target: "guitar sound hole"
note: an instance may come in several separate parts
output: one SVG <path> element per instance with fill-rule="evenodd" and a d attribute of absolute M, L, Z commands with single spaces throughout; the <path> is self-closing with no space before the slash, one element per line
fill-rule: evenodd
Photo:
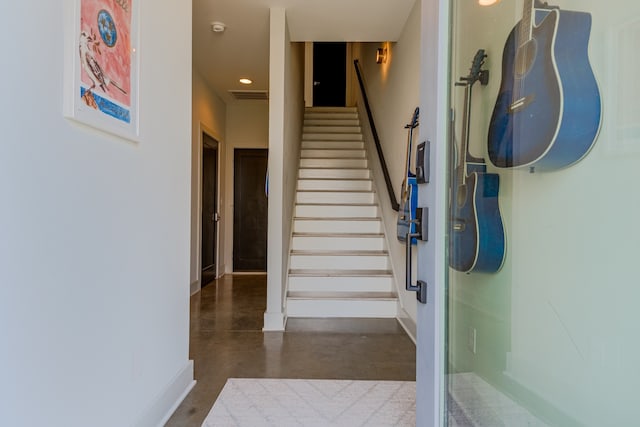
<path fill-rule="evenodd" d="M 465 204 L 467 196 L 467 189 L 466 185 L 461 185 L 457 187 L 456 198 L 456 203 L 459 208 L 463 206 Z"/>
<path fill-rule="evenodd" d="M 515 60 L 515 72 L 517 77 L 521 77 L 525 75 L 529 70 L 533 64 L 534 60 L 535 60 L 537 48 L 535 39 L 533 39 L 520 46 L 517 52 Z"/>

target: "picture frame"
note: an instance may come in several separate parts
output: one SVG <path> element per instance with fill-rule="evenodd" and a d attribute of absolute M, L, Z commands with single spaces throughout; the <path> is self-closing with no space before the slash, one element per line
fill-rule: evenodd
<path fill-rule="evenodd" d="M 64 115 L 73 120 L 100 130 L 134 141 L 139 140 L 139 19 L 138 0 L 68 0 L 68 10 L 65 37 L 65 56 Z"/>

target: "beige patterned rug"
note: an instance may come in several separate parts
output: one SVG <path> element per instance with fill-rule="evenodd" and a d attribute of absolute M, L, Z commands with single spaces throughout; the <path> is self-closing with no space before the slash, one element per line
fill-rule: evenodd
<path fill-rule="evenodd" d="M 415 426 L 415 382 L 389 381 L 312 380 L 254 379 L 229 379 L 204 422 L 202 427 L 251 427 L 270 426 L 285 427 L 294 426 L 315 427 L 338 426 L 350 427 L 361 426 Z"/>

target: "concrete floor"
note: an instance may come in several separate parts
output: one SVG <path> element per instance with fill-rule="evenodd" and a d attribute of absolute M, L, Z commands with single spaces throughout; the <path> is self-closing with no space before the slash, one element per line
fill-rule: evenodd
<path fill-rule="evenodd" d="M 289 319 L 285 332 L 262 333 L 263 317 L 266 306 L 266 275 L 228 275 L 213 282 L 191 298 L 190 358 L 194 360 L 196 385 L 165 426 L 182 427 L 200 426 L 228 378 L 282 378 L 380 380 L 415 380 L 415 346 L 395 319 Z"/>

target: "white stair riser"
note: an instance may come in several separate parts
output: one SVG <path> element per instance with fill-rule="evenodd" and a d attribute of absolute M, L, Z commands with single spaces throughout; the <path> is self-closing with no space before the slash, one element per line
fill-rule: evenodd
<path fill-rule="evenodd" d="M 307 168 L 367 168 L 367 162 L 366 158 L 359 159 L 321 158 L 316 158 L 304 159 L 304 158 L 300 160 L 300 167 Z"/>
<path fill-rule="evenodd" d="M 357 107 L 326 107 L 309 107 L 305 108 L 305 113 L 350 113 L 357 114 Z"/>
<path fill-rule="evenodd" d="M 289 291 L 294 292 L 393 292 L 393 281 L 391 277 L 377 277 L 369 276 L 347 277 L 312 277 L 290 276 L 289 281 Z"/>
<path fill-rule="evenodd" d="M 292 250 L 326 251 L 338 249 L 355 251 L 360 250 L 386 250 L 385 238 L 381 237 L 338 237 L 294 236 L 292 240 Z"/>
<path fill-rule="evenodd" d="M 363 141 L 361 133 L 303 133 L 303 140 L 329 140 L 352 141 Z"/>
<path fill-rule="evenodd" d="M 301 145 L 302 150 L 309 149 L 344 149 L 363 150 L 365 146 L 363 141 L 350 141 L 328 140 L 304 140 Z"/>
<path fill-rule="evenodd" d="M 363 191 L 368 191 L 372 190 L 372 181 L 368 180 L 335 180 L 331 179 L 323 180 L 313 180 L 303 179 L 298 181 L 298 190 L 334 190 L 338 191 L 342 190 Z"/>
<path fill-rule="evenodd" d="M 332 113 L 328 112 L 306 112 L 304 116 L 305 121 L 308 120 L 359 120 L 358 114 L 355 112 L 336 112 Z"/>
<path fill-rule="evenodd" d="M 321 126 L 307 126 L 306 123 L 303 129 L 303 133 L 327 133 L 334 134 L 332 133 L 343 134 L 361 134 L 361 130 L 359 126 L 338 126 L 334 125 L 328 126 L 327 125 Z"/>
<path fill-rule="evenodd" d="M 346 169 L 308 168 L 299 169 L 299 178 L 308 179 L 318 178 L 341 179 L 369 179 L 371 175 L 369 169 Z"/>
<path fill-rule="evenodd" d="M 360 218 L 374 218 L 379 216 L 378 207 L 374 205 L 350 206 L 310 205 L 296 205 L 294 217 L 315 217 L 338 218 L 351 218 L 355 217 Z"/>
<path fill-rule="evenodd" d="M 297 233 L 380 233 L 382 230 L 382 226 L 381 221 L 377 220 L 373 221 L 354 221 L 332 220 L 304 220 L 296 219 L 294 222 L 293 231 Z"/>
<path fill-rule="evenodd" d="M 321 140 L 315 141 L 309 140 L 307 141 L 303 141 L 301 147 L 303 150 L 308 149 L 349 149 L 360 150 L 364 149 L 364 142 L 360 141 L 325 141 Z"/>
<path fill-rule="evenodd" d="M 341 149 L 332 150 L 328 149 L 302 149 L 301 152 L 301 158 L 366 158 L 366 152 L 361 149 L 359 150 Z"/>
<path fill-rule="evenodd" d="M 337 118 L 309 118 L 305 117 L 304 124 L 306 126 L 312 127 L 315 126 L 344 126 L 359 127 L 360 125 L 359 120 L 356 118 L 349 119 Z"/>
<path fill-rule="evenodd" d="M 351 192 L 325 192 L 303 191 L 298 191 L 296 195 L 296 203 L 317 203 L 340 204 L 367 204 L 374 203 L 375 198 L 374 193 L 366 192 L 359 193 Z"/>
<path fill-rule="evenodd" d="M 333 300 L 311 299 L 287 299 L 287 317 L 338 317 L 361 318 L 393 318 L 397 316 L 397 301 L 393 300 Z"/>
<path fill-rule="evenodd" d="M 332 255 L 291 255 L 290 260 L 290 269 L 311 270 L 373 270 L 384 271 L 390 268 L 387 255 L 380 256 L 358 255 L 348 256 L 344 255 L 340 256 Z"/>

